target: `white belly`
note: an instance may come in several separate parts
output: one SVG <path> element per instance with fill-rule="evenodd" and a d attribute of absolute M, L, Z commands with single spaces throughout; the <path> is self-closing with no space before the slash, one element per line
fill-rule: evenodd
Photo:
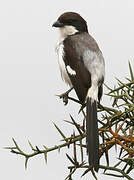
<path fill-rule="evenodd" d="M 58 56 L 58 62 L 61 75 L 63 81 L 65 81 L 71 88 L 72 86 L 72 84 L 66 70 L 66 67 L 63 59 L 64 55 L 64 46 L 62 42 L 58 42 L 58 43 L 56 47 L 56 51 Z"/>

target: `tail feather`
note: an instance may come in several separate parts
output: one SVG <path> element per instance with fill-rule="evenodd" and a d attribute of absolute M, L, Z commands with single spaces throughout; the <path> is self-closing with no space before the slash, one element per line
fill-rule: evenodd
<path fill-rule="evenodd" d="M 87 143 L 87 150 L 89 162 L 89 165 L 93 166 L 93 167 L 96 172 L 98 172 L 99 166 L 99 139 L 98 130 L 97 113 L 97 101 L 92 99 L 93 98 L 88 97 L 87 100 L 87 121 L 86 123 L 87 135 L 86 139 Z"/>

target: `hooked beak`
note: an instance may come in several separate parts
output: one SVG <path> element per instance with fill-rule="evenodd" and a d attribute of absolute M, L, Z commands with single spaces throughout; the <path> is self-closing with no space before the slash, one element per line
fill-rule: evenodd
<path fill-rule="evenodd" d="M 64 25 L 64 24 L 57 20 L 58 21 L 54 22 L 55 23 L 51 26 L 54 27 L 63 27 Z"/>

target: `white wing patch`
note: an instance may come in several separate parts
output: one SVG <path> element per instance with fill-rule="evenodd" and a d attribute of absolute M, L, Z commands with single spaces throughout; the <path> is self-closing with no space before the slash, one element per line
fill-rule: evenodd
<path fill-rule="evenodd" d="M 66 67 L 69 74 L 72 75 L 76 75 L 76 73 L 68 64 L 67 67 Z"/>

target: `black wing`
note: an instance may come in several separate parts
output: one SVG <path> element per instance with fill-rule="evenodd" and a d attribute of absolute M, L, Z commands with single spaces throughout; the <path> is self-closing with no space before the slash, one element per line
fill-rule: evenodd
<path fill-rule="evenodd" d="M 68 70 L 66 69 L 71 81 L 74 88 L 78 97 L 81 102 L 84 102 L 87 94 L 87 92 L 91 85 L 91 75 L 89 71 L 87 69 L 84 64 L 84 60 L 83 62 L 82 57 L 78 56 L 75 46 L 75 41 L 72 41 L 71 36 L 70 38 L 66 38 L 66 40 L 64 42 L 64 60 L 66 67 L 69 66 L 70 66 L 71 69 L 75 71 L 76 74 L 74 75 L 68 72 Z"/>

